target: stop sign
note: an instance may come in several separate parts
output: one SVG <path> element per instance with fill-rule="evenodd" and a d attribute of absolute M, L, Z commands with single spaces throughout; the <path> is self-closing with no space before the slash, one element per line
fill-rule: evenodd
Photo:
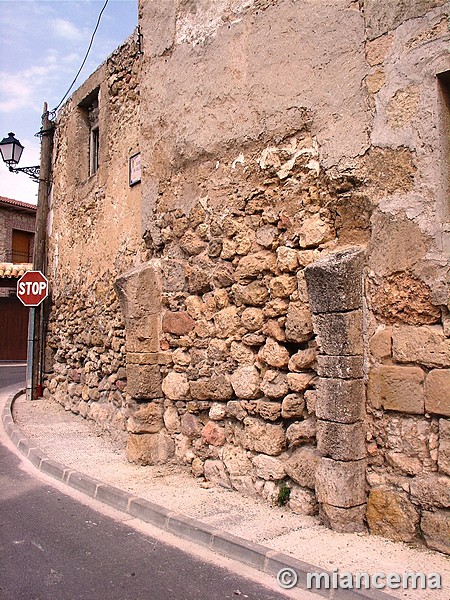
<path fill-rule="evenodd" d="M 39 271 L 28 271 L 19 279 L 17 287 L 17 296 L 25 306 L 32 307 L 38 306 L 48 295 L 48 279 Z"/>

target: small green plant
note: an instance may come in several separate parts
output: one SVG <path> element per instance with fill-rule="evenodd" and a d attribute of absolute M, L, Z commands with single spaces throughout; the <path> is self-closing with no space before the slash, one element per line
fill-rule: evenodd
<path fill-rule="evenodd" d="M 291 491 L 291 488 L 285 483 L 287 482 L 282 482 L 282 483 L 279 489 L 278 494 L 277 502 L 279 506 L 283 506 L 286 505 L 289 500 Z"/>

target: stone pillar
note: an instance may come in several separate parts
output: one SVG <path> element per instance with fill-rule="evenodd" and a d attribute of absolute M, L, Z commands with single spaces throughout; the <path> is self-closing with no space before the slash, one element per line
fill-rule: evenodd
<path fill-rule="evenodd" d="M 365 413 L 365 390 L 363 378 L 363 287 L 362 280 L 365 255 L 361 248 L 355 247 L 329 254 L 323 259 L 309 265 L 305 270 L 310 306 L 313 316 L 313 324 L 319 349 L 316 410 L 317 424 L 317 445 L 321 458 L 316 474 L 316 492 L 322 519 L 332 529 L 343 532 L 364 531 L 364 518 L 366 507 L 366 484 L 365 480 L 366 462 L 364 417 Z"/>
<path fill-rule="evenodd" d="M 161 319 L 162 310 L 161 303 L 162 288 L 159 261 L 152 260 L 124 274 L 115 281 L 115 288 L 125 320 L 127 392 L 131 398 L 127 423 L 128 438 L 127 447 L 127 456 L 130 461 L 146 464 L 165 463 L 174 452 L 174 444 L 164 428 L 163 414 L 164 407 L 160 365 L 167 363 L 167 355 L 160 351 Z"/>

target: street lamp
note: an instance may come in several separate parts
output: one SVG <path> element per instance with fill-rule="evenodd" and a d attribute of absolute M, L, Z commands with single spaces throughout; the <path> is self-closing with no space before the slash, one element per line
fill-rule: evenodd
<path fill-rule="evenodd" d="M 3 160 L 7 165 L 10 172 L 17 173 L 23 172 L 35 181 L 39 183 L 39 177 L 40 167 L 38 166 L 25 167 L 19 168 L 14 166 L 19 163 L 24 147 L 15 137 L 13 132 L 9 132 L 8 137 L 3 138 L 0 143 L 0 151 Z"/>

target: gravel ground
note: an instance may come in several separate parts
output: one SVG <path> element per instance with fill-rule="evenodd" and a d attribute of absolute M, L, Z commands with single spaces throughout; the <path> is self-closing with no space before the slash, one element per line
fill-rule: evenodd
<path fill-rule="evenodd" d="M 66 465 L 137 496 L 149 500 L 175 512 L 181 513 L 238 536 L 264 545 L 324 569 L 355 573 L 404 573 L 408 572 L 439 573 L 443 580 L 443 590 L 383 590 L 393 596 L 407 600 L 450 600 L 450 557 L 427 549 L 389 541 L 382 538 L 365 534 L 340 534 L 323 527 L 316 518 L 297 515 L 287 508 L 273 507 L 259 499 L 244 497 L 240 493 L 204 483 L 194 478 L 183 467 L 144 467 L 127 463 L 122 446 L 107 435 L 99 432 L 94 423 L 65 410 L 55 402 L 43 399 L 28 403 L 22 395 L 14 404 L 14 419 L 25 435 L 36 442 L 37 446 L 51 458 Z"/>

